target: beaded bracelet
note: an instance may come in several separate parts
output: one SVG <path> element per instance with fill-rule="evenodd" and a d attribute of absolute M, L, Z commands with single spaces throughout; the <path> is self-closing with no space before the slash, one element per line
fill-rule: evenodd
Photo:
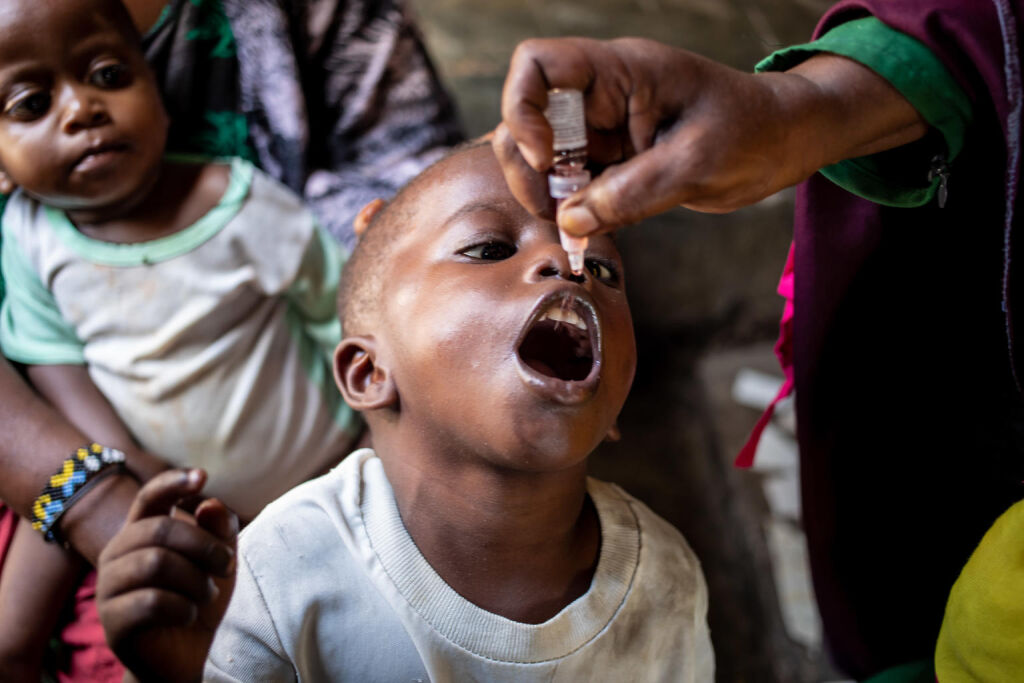
<path fill-rule="evenodd" d="M 61 516 L 91 488 L 106 476 L 125 471 L 125 454 L 118 450 L 93 443 L 77 449 L 75 453 L 63 462 L 60 470 L 50 477 L 48 484 L 34 502 L 32 527 L 43 535 L 46 541 L 59 542 L 56 525 Z"/>

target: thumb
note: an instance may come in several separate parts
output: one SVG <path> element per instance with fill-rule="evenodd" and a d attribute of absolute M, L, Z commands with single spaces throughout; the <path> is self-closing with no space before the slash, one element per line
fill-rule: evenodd
<path fill-rule="evenodd" d="M 680 159 L 678 152 L 674 153 L 671 144 L 660 144 L 652 147 L 623 163 L 608 167 L 588 186 L 567 199 L 559 208 L 556 219 L 559 227 L 571 235 L 582 236 L 602 234 L 629 225 L 677 206 L 688 193 L 687 171 L 693 166 Z"/>

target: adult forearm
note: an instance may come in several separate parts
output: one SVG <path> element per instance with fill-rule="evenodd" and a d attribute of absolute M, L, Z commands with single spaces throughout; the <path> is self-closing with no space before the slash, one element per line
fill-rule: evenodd
<path fill-rule="evenodd" d="M 0 358 L 0 431 L 5 436 L 0 441 L 0 497 L 20 515 L 30 516 L 32 503 L 44 484 L 47 477 L 55 472 L 62 461 L 76 448 L 85 442 L 85 437 L 58 414 L 37 395 L 5 359 Z"/>
<path fill-rule="evenodd" d="M 791 130 L 790 148 L 804 155 L 805 164 L 801 172 L 805 178 L 822 167 L 844 160 L 872 154 L 901 146 L 917 140 L 925 135 L 929 126 L 903 95 L 881 76 L 859 63 L 841 56 L 826 53 L 817 55 L 778 76 L 791 79 L 791 87 L 805 92 L 787 99 L 783 115 L 790 116 L 795 123 Z"/>
<path fill-rule="evenodd" d="M 0 431 L 5 436 L 0 442 L 0 497 L 20 515 L 31 518 L 32 504 L 49 478 L 75 449 L 86 443 L 87 438 L 39 397 L 5 359 L 0 358 Z M 102 547 L 120 527 L 138 486 L 130 477 L 116 476 L 100 482 L 60 519 L 60 529 L 64 537 L 91 562 L 95 561 Z"/>

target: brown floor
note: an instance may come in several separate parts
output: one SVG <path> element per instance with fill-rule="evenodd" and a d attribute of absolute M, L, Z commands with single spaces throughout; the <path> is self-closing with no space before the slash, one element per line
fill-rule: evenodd
<path fill-rule="evenodd" d="M 678 210 L 623 232 L 620 239 L 627 266 L 640 355 L 638 376 L 621 420 L 622 442 L 603 446 L 593 458 L 593 473 L 621 484 L 681 529 L 701 558 L 711 593 L 710 621 L 716 649 L 719 682 L 814 682 L 838 678 L 819 648 L 798 644 L 784 630 L 764 531 L 768 514 L 758 475 L 732 469 L 731 460 L 757 415 L 732 403 L 728 388 L 739 366 L 774 368 L 769 342 L 774 339 L 782 301 L 774 293 L 791 235 L 792 194 L 785 193 L 728 216 L 711 216 Z M 602 38 L 630 35 L 648 37 L 689 49 L 747 71 L 774 48 L 806 40 L 829 0 L 487 0 L 412 0 L 437 66 L 454 93 L 468 132 L 476 136 L 497 124 L 500 90 L 506 64 L 517 41 L 534 36 L 581 35 Z"/>

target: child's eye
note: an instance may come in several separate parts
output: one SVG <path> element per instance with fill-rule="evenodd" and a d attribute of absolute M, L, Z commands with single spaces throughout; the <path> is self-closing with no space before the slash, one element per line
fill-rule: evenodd
<path fill-rule="evenodd" d="M 475 245 L 460 252 L 462 254 L 474 259 L 498 261 L 509 258 L 516 253 L 516 247 L 506 242 L 489 242 L 481 244 Z"/>
<path fill-rule="evenodd" d="M 113 89 L 123 87 L 130 83 L 130 73 L 127 67 L 121 64 L 108 64 L 95 69 L 89 74 L 89 82 L 95 86 L 106 89 Z"/>
<path fill-rule="evenodd" d="M 609 284 L 616 284 L 618 281 L 618 272 L 614 265 L 606 263 L 601 260 L 589 258 L 585 260 L 584 265 L 588 272 L 596 279 Z"/>
<path fill-rule="evenodd" d="M 49 92 L 35 91 L 10 101 L 9 102 L 4 112 L 7 115 L 20 121 L 31 121 L 39 118 L 46 114 L 50 107 L 51 103 L 51 98 Z"/>

